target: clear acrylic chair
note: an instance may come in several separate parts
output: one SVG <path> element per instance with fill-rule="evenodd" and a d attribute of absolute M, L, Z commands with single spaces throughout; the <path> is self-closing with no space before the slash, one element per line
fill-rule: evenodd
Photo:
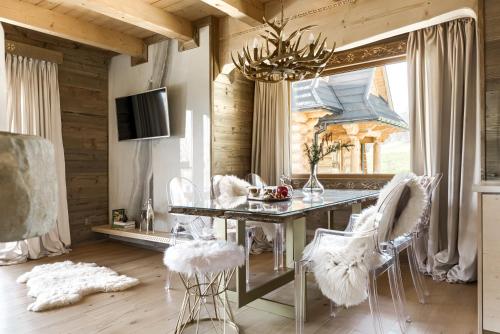
<path fill-rule="evenodd" d="M 438 186 L 441 180 L 443 175 L 441 172 L 432 176 L 425 175 L 420 177 L 420 182 L 427 194 L 427 201 L 423 212 L 420 218 L 416 223 L 415 228 L 412 232 L 398 238 L 393 241 L 393 245 L 396 253 L 396 263 L 398 270 L 399 280 L 402 281 L 399 254 L 406 249 L 410 271 L 412 277 L 412 281 L 416 291 L 417 297 L 420 303 L 425 304 L 426 302 L 426 297 L 430 295 L 425 284 L 425 279 L 419 269 L 416 252 L 417 243 L 420 238 L 426 238 L 428 235 L 431 213 L 433 193 Z"/>
<path fill-rule="evenodd" d="M 285 228 L 284 224 L 274 224 L 273 245 L 274 270 L 279 270 L 280 268 L 284 268 L 284 252 L 285 232 Z M 260 188 L 266 187 L 267 185 L 258 174 L 251 173 L 246 176 L 245 180 L 253 186 Z M 267 222 L 262 224 L 268 224 Z"/>
<path fill-rule="evenodd" d="M 176 245 L 178 240 L 182 238 L 192 240 L 216 240 L 213 227 L 213 223 L 211 219 L 206 217 L 194 216 L 178 214 L 174 214 L 174 225 L 171 231 L 171 246 Z M 169 181 L 167 190 L 168 196 L 168 202 L 169 206 L 196 206 L 202 202 L 202 197 L 200 192 L 196 186 L 189 179 L 182 177 L 174 177 Z M 171 286 L 171 278 L 172 274 L 170 270 L 167 274 L 165 289 L 169 290 Z"/>
<path fill-rule="evenodd" d="M 249 283 L 250 277 L 250 253 L 254 237 L 255 237 L 255 226 L 245 226 L 245 240 L 246 270 L 246 282 Z M 226 234 L 229 240 L 236 241 L 236 237 L 237 231 L 235 221 L 224 218 L 224 226 L 226 230 Z M 217 195 L 221 192 L 217 189 L 218 185 L 217 179 L 223 177 L 222 175 L 216 175 L 211 178 L 211 199 L 217 199 Z"/>
<path fill-rule="evenodd" d="M 384 334 L 378 300 L 377 283 L 377 278 L 387 271 L 391 294 L 401 333 L 405 333 L 410 320 L 406 311 L 406 302 L 402 291 L 403 287 L 398 277 L 397 268 L 395 264 L 395 251 L 391 243 L 387 241 L 389 228 L 380 229 L 383 225 L 392 226 L 394 211 L 388 210 L 390 201 L 398 199 L 399 192 L 398 187 L 405 185 L 402 183 L 392 189 L 384 200 L 378 207 L 373 226 L 367 229 L 356 231 L 354 225 L 354 218 L 350 224 L 350 231 L 338 231 L 326 229 L 317 229 L 313 240 L 304 253 L 302 259 L 295 262 L 295 286 L 296 334 L 303 334 L 306 311 L 305 291 L 306 287 L 306 274 L 310 270 L 314 255 L 322 245 L 334 243 L 364 243 L 371 246 L 365 255 L 365 262 L 368 269 L 368 273 L 366 290 L 374 328 L 374 334 Z"/>

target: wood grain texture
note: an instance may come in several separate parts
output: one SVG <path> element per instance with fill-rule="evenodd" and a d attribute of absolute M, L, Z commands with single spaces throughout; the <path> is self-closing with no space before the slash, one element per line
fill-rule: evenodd
<path fill-rule="evenodd" d="M 252 133 L 253 115 L 254 87 L 254 82 L 247 80 L 237 71 L 234 70 L 230 78 L 221 74 L 213 84 L 212 143 L 212 174 L 232 174 L 240 177 L 244 177 L 250 172 L 251 162 Z"/>
<path fill-rule="evenodd" d="M 66 169 L 67 194 L 71 236 L 73 244 L 91 240 L 97 237 L 91 230 L 92 225 L 102 225 L 108 223 L 108 64 L 112 53 L 14 26 L 3 24 L 7 39 L 63 53 L 63 61 L 59 66 L 59 83 L 60 89 L 62 130 Z"/>
<path fill-rule="evenodd" d="M 144 46 L 141 39 L 122 33 L 111 28 L 106 28 L 84 21 L 75 18 L 71 16 L 37 6 L 29 3 L 16 0 L 2 0 L 0 3 L 0 21 L 17 25 L 45 33 L 79 42 L 117 52 L 134 56 L 142 56 Z"/>
<path fill-rule="evenodd" d="M 193 29 L 190 21 L 172 14 L 141 1 L 131 0 L 123 0 L 119 2 L 111 0 L 64 0 L 64 3 L 73 5 L 90 10 L 94 12 L 135 26 L 170 38 L 175 38 L 181 41 L 190 41 L 193 37 Z"/>
<path fill-rule="evenodd" d="M 264 11 L 264 5 L 259 2 L 251 3 L 245 0 L 201 0 L 202 2 L 207 4 L 225 13 L 230 16 L 239 20 L 251 26 L 255 26 L 263 23 Z"/>
<path fill-rule="evenodd" d="M 102 242 L 97 244 L 76 246 L 68 255 L 41 259 L 14 266 L 5 267 L 0 270 L 0 288 L 2 292 L 0 333 L 122 333 L 173 333 L 184 290 L 176 275 L 173 276 L 173 289 L 166 293 L 164 287 L 167 272 L 162 262 L 163 253 L 112 242 Z M 25 309 L 32 299 L 26 295 L 27 286 L 15 282 L 15 278 L 37 265 L 65 260 L 92 262 L 109 267 L 119 273 L 138 278 L 142 284 L 123 292 L 94 294 L 86 297 L 79 303 L 71 306 L 42 313 L 30 312 Z M 476 286 L 438 282 L 425 279 L 431 293 L 429 303 L 425 305 L 419 304 L 411 284 L 408 268 L 403 265 L 403 273 L 409 313 L 412 318 L 408 333 L 435 334 L 475 333 Z M 329 301 L 322 296 L 313 279 L 313 275 L 308 275 L 308 308 L 309 320 L 304 331 L 308 334 L 372 334 L 373 330 L 368 303 L 346 309 L 341 309 L 335 318 L 329 317 Z M 295 332 L 295 324 L 293 320 L 248 307 L 238 309 L 232 304 L 237 323 L 244 334 L 287 334 Z M 386 277 L 381 277 L 379 287 L 380 301 L 384 327 L 387 333 L 399 333 Z M 272 274 L 272 261 L 271 252 L 251 256 L 251 280 L 258 280 L 261 275 Z M 293 282 L 267 295 L 271 299 L 286 303 L 293 303 Z M 202 331 L 202 333 L 214 333 L 211 331 Z"/>
<path fill-rule="evenodd" d="M 500 204 L 500 195 L 496 194 L 483 194 L 482 199 L 483 234 L 482 255 L 483 268 L 482 275 L 482 286 L 483 290 L 482 303 L 482 317 L 483 329 L 495 332 L 500 332 L 500 246 L 498 242 L 500 238 L 500 219 L 498 215 L 498 208 Z"/>
<path fill-rule="evenodd" d="M 500 179 L 500 2 L 495 0 L 485 0 L 484 4 L 485 48 L 485 88 L 486 92 L 485 103 L 486 110 L 485 115 L 484 135 L 485 143 L 484 152 L 485 150 L 485 175 L 486 179 L 491 180 Z"/>

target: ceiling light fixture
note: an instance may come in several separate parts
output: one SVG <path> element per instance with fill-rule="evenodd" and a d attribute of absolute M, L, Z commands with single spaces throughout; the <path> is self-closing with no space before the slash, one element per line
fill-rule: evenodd
<path fill-rule="evenodd" d="M 276 83 L 284 80 L 289 81 L 301 80 L 305 78 L 309 78 L 318 77 L 324 69 L 328 61 L 332 57 L 335 47 L 335 43 L 331 50 L 327 50 L 326 37 L 321 41 L 321 32 L 316 39 L 311 32 L 308 38 L 308 42 L 301 46 L 301 41 L 304 33 L 311 30 L 316 25 L 308 25 L 293 32 L 287 37 L 284 31 L 285 26 L 289 21 L 289 19 L 284 20 L 284 9 L 283 0 L 281 0 L 281 21 L 275 19 L 271 22 L 263 18 L 268 27 L 264 34 L 259 35 L 266 41 L 261 46 L 258 38 L 253 39 L 252 52 L 247 44 L 241 52 L 237 52 L 237 60 L 232 53 L 231 57 L 234 64 L 245 77 L 251 80 Z"/>

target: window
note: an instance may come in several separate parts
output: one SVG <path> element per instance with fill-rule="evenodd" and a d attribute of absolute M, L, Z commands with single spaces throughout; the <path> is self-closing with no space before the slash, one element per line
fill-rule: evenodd
<path fill-rule="evenodd" d="M 326 133 L 331 133 L 334 141 L 351 145 L 349 149 L 332 153 L 319 163 L 319 174 L 341 174 L 345 173 L 368 174 L 392 174 L 410 170 L 410 153 L 408 101 L 408 86 L 406 62 L 377 66 L 293 83 L 291 91 L 292 109 L 291 139 L 292 149 L 292 174 L 303 174 L 309 172 L 308 162 L 304 154 L 304 143 L 310 143 L 314 135 L 316 124 L 326 125 Z"/>

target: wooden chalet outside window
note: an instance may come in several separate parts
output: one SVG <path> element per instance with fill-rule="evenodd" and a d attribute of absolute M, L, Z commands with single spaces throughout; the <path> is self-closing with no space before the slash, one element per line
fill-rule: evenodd
<path fill-rule="evenodd" d="M 309 173 L 308 161 L 303 152 L 304 143 L 311 142 L 315 132 L 314 127 L 319 122 L 327 126 L 327 132 L 332 133 L 335 140 L 352 145 L 350 149 L 334 153 L 327 157 L 320 163 L 318 171 L 322 179 L 339 178 L 385 179 L 399 172 L 410 171 L 410 154 L 407 85 L 406 52 L 407 34 L 380 42 L 335 54 L 320 78 L 298 81 L 291 84 L 291 143 L 292 175 L 299 180 Z"/>

